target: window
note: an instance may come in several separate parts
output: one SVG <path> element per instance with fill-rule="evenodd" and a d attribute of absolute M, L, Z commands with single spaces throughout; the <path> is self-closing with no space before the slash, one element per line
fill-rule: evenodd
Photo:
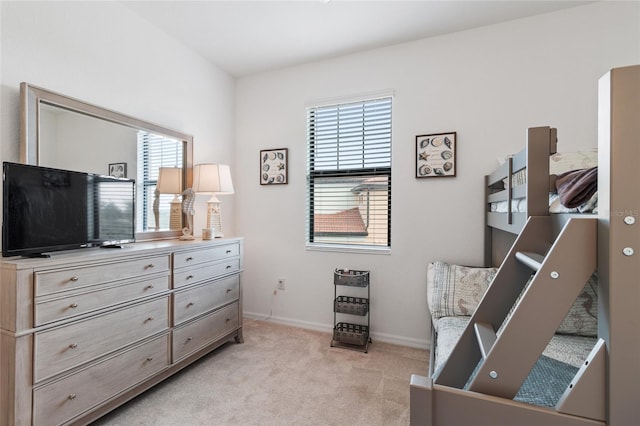
<path fill-rule="evenodd" d="M 137 135 L 137 156 L 138 160 L 137 193 L 137 205 L 142 207 L 136 210 L 136 220 L 138 231 L 153 229 L 169 229 L 170 202 L 175 194 L 161 194 L 157 200 L 154 194 L 160 167 L 182 167 L 183 161 L 183 147 L 181 141 L 144 131 L 139 131 Z M 158 204 L 159 220 L 157 225 L 151 208 L 154 202 Z"/>
<path fill-rule="evenodd" d="M 391 96 L 363 101 L 307 108 L 308 169 L 308 212 L 307 243 L 311 246 L 324 246 L 370 248 L 390 247 L 391 241 L 391 124 L 392 102 Z"/>

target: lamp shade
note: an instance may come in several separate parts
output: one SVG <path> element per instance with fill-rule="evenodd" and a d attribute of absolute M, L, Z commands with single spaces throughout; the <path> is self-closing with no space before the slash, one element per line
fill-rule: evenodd
<path fill-rule="evenodd" d="M 229 165 L 205 163 L 206 164 L 198 164 L 194 166 L 193 175 L 193 185 L 192 187 L 195 192 L 218 194 L 233 194 L 234 190 L 231 177 Z"/>
<path fill-rule="evenodd" d="M 182 169 L 174 167 L 160 167 L 158 179 L 157 183 L 156 188 L 160 193 L 165 194 L 178 194 L 182 193 Z"/>

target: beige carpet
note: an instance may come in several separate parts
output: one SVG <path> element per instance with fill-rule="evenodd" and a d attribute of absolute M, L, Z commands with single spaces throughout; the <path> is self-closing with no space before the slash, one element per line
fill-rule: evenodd
<path fill-rule="evenodd" d="M 312 425 L 409 425 L 409 380 L 412 373 L 427 375 L 428 351 L 374 342 L 366 353 L 330 347 L 330 334 L 275 324 L 267 321 L 244 320 L 244 344 L 229 343 L 186 369 L 99 420 L 95 425 Z"/>

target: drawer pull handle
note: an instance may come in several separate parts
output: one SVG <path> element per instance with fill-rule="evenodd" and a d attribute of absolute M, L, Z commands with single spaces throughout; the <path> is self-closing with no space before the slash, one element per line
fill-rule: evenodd
<path fill-rule="evenodd" d="M 189 275 L 185 278 L 188 280 L 192 279 L 195 277 L 193 275 Z"/>
<path fill-rule="evenodd" d="M 69 307 L 73 309 L 74 309 L 78 307 L 78 304 L 76 303 L 72 303 Z"/>
<path fill-rule="evenodd" d="M 154 285 L 152 284 L 145 286 L 144 290 L 149 290 L 154 288 Z"/>
<path fill-rule="evenodd" d="M 192 306 L 194 306 L 194 302 L 190 302 L 185 306 L 188 308 Z"/>
<path fill-rule="evenodd" d="M 186 258 L 186 261 L 188 262 L 193 260 L 193 257 L 190 257 Z"/>
<path fill-rule="evenodd" d="M 226 321 L 224 322 L 228 322 L 231 321 L 231 318 L 226 318 Z"/>
<path fill-rule="evenodd" d="M 154 317 L 153 316 L 149 316 L 146 320 L 145 322 L 153 321 L 154 319 Z"/>
<path fill-rule="evenodd" d="M 188 337 L 186 340 L 187 343 L 192 341 L 193 338 L 192 337 Z"/>
<path fill-rule="evenodd" d="M 146 360 L 150 362 L 151 361 L 153 360 L 153 357 L 149 356 Z"/>
<path fill-rule="evenodd" d="M 155 265 L 153 264 L 149 264 L 145 267 L 148 269 L 151 269 L 155 267 Z"/>
<path fill-rule="evenodd" d="M 232 291 L 232 289 L 228 288 L 226 291 L 226 293 L 228 293 Z"/>
<path fill-rule="evenodd" d="M 226 268 L 226 269 L 230 269 L 233 267 L 231 265 L 227 265 Z"/>
<path fill-rule="evenodd" d="M 76 282 L 80 279 L 79 278 L 78 276 L 72 276 L 70 279 L 70 281 L 75 282 Z"/>
<path fill-rule="evenodd" d="M 226 250 L 226 254 L 229 254 L 233 251 L 230 250 Z"/>
<path fill-rule="evenodd" d="M 76 344 L 78 343 L 73 343 L 69 345 L 69 348 L 72 349 L 76 349 L 78 345 Z"/>
<path fill-rule="evenodd" d="M 74 393 L 73 393 L 69 395 L 68 398 L 70 400 L 74 400 L 76 398 L 76 394 Z"/>

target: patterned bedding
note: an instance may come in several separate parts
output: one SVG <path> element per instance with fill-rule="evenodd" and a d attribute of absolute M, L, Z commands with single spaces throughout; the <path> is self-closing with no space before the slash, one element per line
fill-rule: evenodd
<path fill-rule="evenodd" d="M 588 151 L 580 151 L 565 153 L 557 153 L 550 156 L 549 169 L 551 175 L 564 176 L 573 171 L 584 171 L 591 170 L 598 165 L 597 150 L 590 150 Z M 590 195 L 582 202 L 575 206 L 570 204 L 569 208 L 561 202 L 561 198 L 557 192 L 549 192 L 549 211 L 552 213 L 597 213 L 598 198 L 597 191 L 597 172 L 594 180 L 590 181 L 595 183 L 595 187 L 590 188 Z M 511 212 L 526 213 L 526 199 L 514 199 L 511 203 Z M 491 203 L 490 212 L 505 213 L 508 211 L 508 201 Z M 512 185 L 515 186 L 526 184 L 526 170 L 515 173 L 512 177 Z"/>
<path fill-rule="evenodd" d="M 427 272 L 427 288 L 428 304 L 434 331 L 434 363 L 432 371 L 437 372 L 452 351 L 497 271 L 497 268 L 476 268 L 457 265 L 437 261 L 429 264 Z M 597 275 L 593 274 L 544 351 L 532 374 L 539 373 L 550 366 L 555 368 L 559 365 L 566 364 L 562 371 L 580 367 L 597 341 Z M 539 401 L 534 397 L 529 399 L 530 403 L 547 402 L 560 395 L 546 395 Z M 522 394 L 529 395 L 535 386 L 524 390 Z M 532 379 L 525 383 L 531 383 Z"/>

